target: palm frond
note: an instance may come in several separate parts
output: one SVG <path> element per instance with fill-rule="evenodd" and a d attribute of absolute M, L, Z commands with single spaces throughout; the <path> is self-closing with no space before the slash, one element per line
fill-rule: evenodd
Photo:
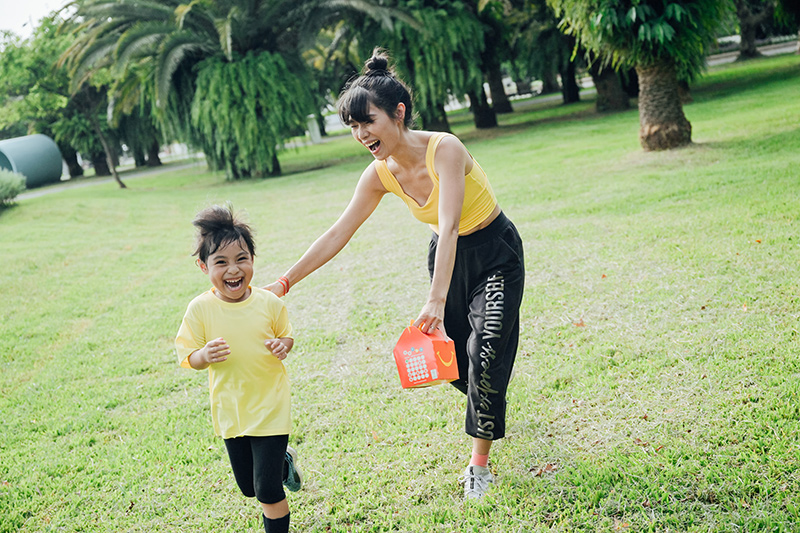
<path fill-rule="evenodd" d="M 115 51 L 115 57 L 116 69 L 118 72 L 125 69 L 131 62 L 135 58 L 141 58 L 153 56 L 157 53 L 159 44 L 174 30 L 174 25 L 164 22 L 147 22 L 138 24 L 132 27 L 127 31 L 118 39 Z"/>
<path fill-rule="evenodd" d="M 192 55 L 204 51 L 210 52 L 209 48 L 205 41 L 196 34 L 186 31 L 172 33 L 161 44 L 156 63 L 155 81 L 156 85 L 156 106 L 163 108 L 166 104 L 172 82 L 172 77 L 183 61 Z"/>
<path fill-rule="evenodd" d="M 90 46 L 82 51 L 79 61 L 71 72 L 70 91 L 75 92 L 91 77 L 94 72 L 111 64 L 110 60 L 111 54 L 115 46 L 116 40 L 114 37 L 107 37 L 96 41 Z"/>

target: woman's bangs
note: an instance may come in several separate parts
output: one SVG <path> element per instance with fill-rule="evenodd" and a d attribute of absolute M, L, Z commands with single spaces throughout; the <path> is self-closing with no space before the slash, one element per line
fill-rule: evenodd
<path fill-rule="evenodd" d="M 361 87 L 352 87 L 339 102 L 339 116 L 343 124 L 350 126 L 352 122 L 365 123 L 372 122 L 369 114 L 370 98 L 369 91 Z"/>

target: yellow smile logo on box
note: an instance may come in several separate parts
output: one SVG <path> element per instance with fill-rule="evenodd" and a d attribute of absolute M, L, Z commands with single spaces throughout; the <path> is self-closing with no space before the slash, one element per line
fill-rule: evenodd
<path fill-rule="evenodd" d="M 448 361 L 445 361 L 442 357 L 439 351 L 437 351 L 436 354 L 439 359 L 445 367 L 450 367 L 452 364 L 454 360 L 454 355 L 455 355 L 453 351 L 450 352 L 450 357 Z"/>

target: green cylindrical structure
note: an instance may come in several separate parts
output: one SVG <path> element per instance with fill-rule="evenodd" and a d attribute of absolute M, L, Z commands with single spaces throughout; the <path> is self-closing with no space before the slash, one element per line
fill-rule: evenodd
<path fill-rule="evenodd" d="M 0 141 L 0 168 L 6 169 L 24 175 L 26 179 L 26 187 L 31 188 L 60 181 L 63 165 L 61 153 L 55 142 L 47 136 L 42 133 Z"/>

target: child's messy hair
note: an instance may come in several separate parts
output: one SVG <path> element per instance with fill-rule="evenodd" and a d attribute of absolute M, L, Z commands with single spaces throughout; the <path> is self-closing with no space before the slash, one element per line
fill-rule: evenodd
<path fill-rule="evenodd" d="M 210 255 L 217 251 L 221 247 L 233 243 L 240 243 L 249 250 L 251 256 L 255 257 L 255 246 L 252 231 L 249 225 L 245 223 L 235 214 L 231 205 L 228 204 L 224 206 L 214 205 L 199 212 L 193 221 L 193 225 L 198 229 L 196 251 L 191 255 L 196 255 L 204 264 Z"/>

